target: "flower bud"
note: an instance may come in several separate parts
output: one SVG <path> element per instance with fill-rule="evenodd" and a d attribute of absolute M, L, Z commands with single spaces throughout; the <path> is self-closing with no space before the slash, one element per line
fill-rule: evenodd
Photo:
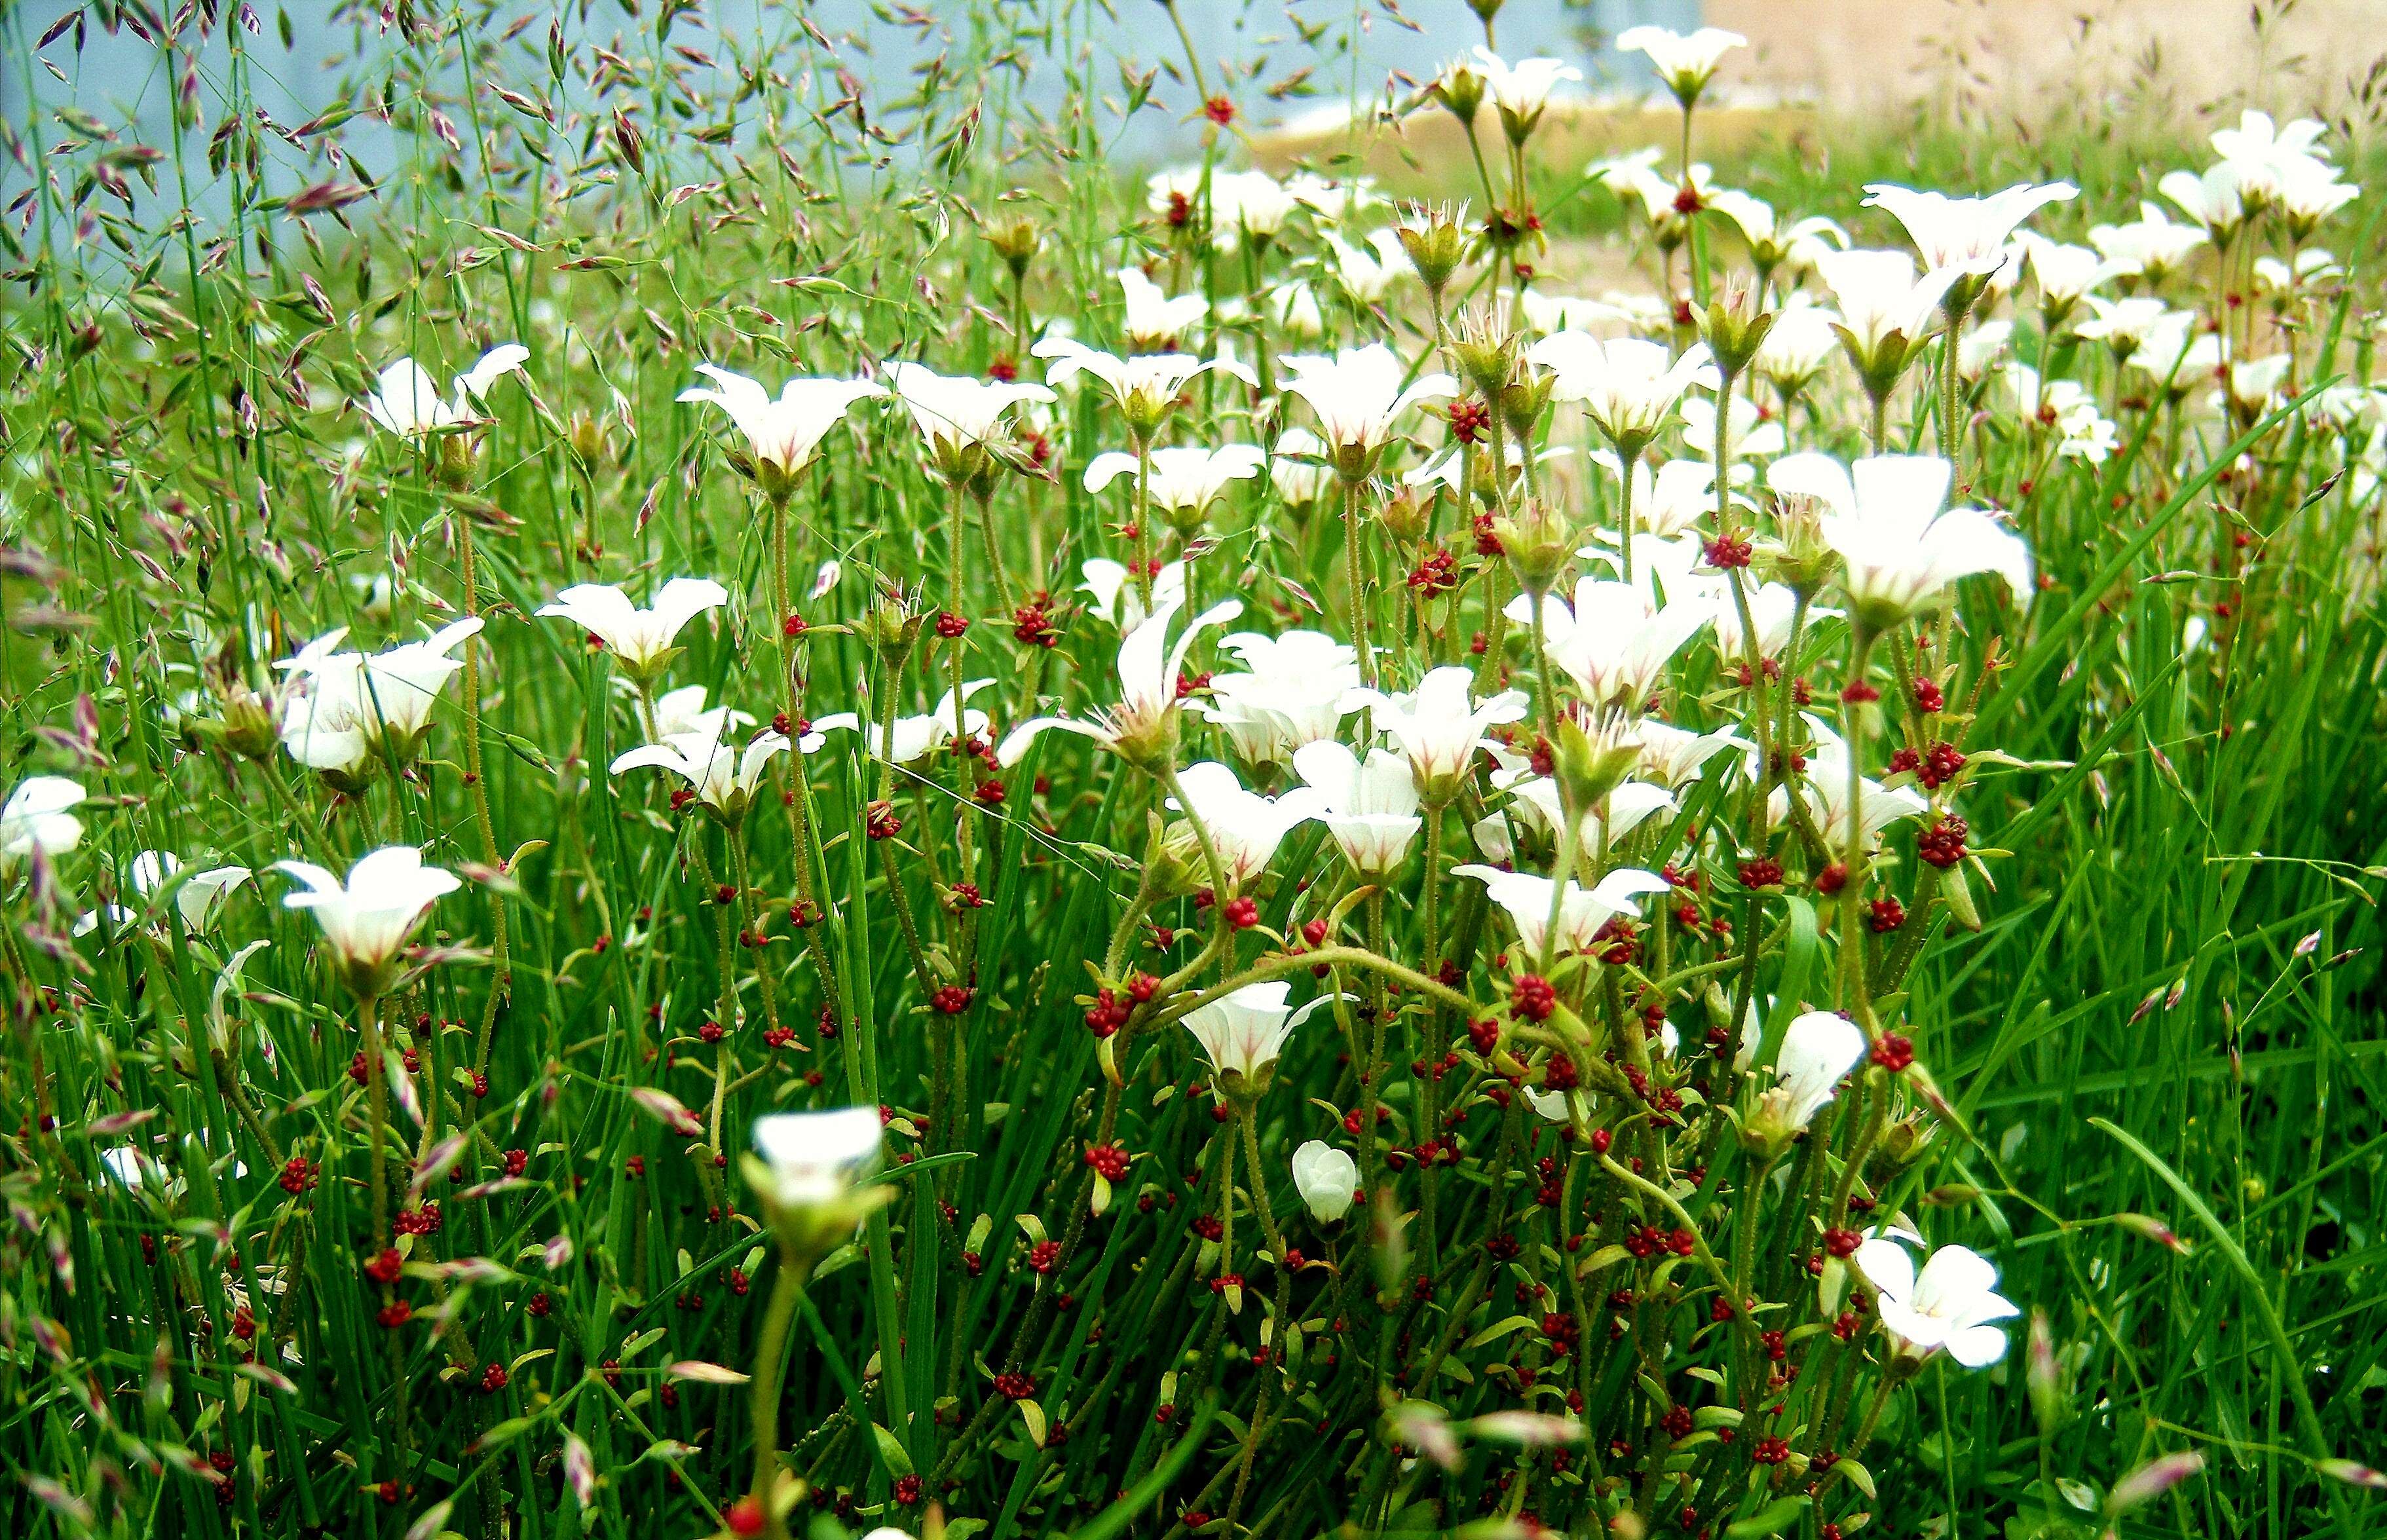
<path fill-rule="evenodd" d="M 913 598 L 898 587 L 885 587 L 856 624 L 856 633 L 878 653 L 881 667 L 890 678 L 913 649 L 923 622 L 923 612 Z"/>
<path fill-rule="evenodd" d="M 1297 1192 L 1315 1219 L 1321 1224 L 1335 1223 L 1345 1217 L 1352 1205 L 1358 1187 L 1358 1171 L 1353 1157 L 1347 1152 L 1313 1139 L 1301 1145 L 1292 1156 L 1291 1167 Z"/>
<path fill-rule="evenodd" d="M 1415 488 L 1402 486 L 1389 497 L 1378 513 L 1378 517 L 1387 533 L 1404 546 L 1413 546 L 1424 539 L 1429 528 L 1428 505 L 1421 501 Z"/>
<path fill-rule="evenodd" d="M 1452 354 L 1473 391 L 1488 399 L 1496 399 L 1513 376 L 1518 351 L 1518 337 L 1500 308 L 1491 304 L 1470 305 L 1452 325 Z"/>
<path fill-rule="evenodd" d="M 1738 284 L 1729 284 L 1717 295 L 1699 316 L 1700 334 L 1721 372 L 1729 378 L 1741 374 L 1753 360 L 1774 322 L 1774 312 L 1762 309 L 1755 291 Z"/>
<path fill-rule="evenodd" d="M 1432 295 L 1438 297 L 1464 259 L 1466 241 L 1459 212 L 1447 206 L 1413 204 L 1396 231 L 1407 256 Z"/>
<path fill-rule="evenodd" d="M 1822 589 L 1838 558 L 1825 540 L 1821 523 L 1822 502 L 1812 497 L 1787 494 L 1776 500 L 1775 534 L 1759 544 L 1757 555 L 1763 573 L 1808 599 Z"/>
<path fill-rule="evenodd" d="M 1463 60 L 1452 62 L 1428 88 L 1429 94 L 1471 130 L 1486 91 L 1486 82 L 1483 74 Z"/>
<path fill-rule="evenodd" d="M 1016 280 L 1023 277 L 1041 246 L 1042 231 L 1037 221 L 1027 213 L 1016 213 L 991 223 L 984 230 L 984 238 L 1003 259 Z"/>
<path fill-rule="evenodd" d="M 1497 400 L 1509 437 L 1522 446 L 1530 446 L 1555 389 L 1557 375 L 1547 371 L 1518 371 L 1494 399 Z"/>
<path fill-rule="evenodd" d="M 233 753 L 261 762 L 271 758 L 279 739 L 273 708 L 266 698 L 250 689 L 246 684 L 235 682 L 226 689 L 213 736 Z"/>
<path fill-rule="evenodd" d="M 1495 518 L 1492 529 L 1525 593 L 1537 597 L 1550 592 L 1567 563 L 1577 542 L 1567 521 L 1540 499 L 1526 499 L 1509 514 Z"/>
<path fill-rule="evenodd" d="M 1593 717 L 1572 710 L 1560 716 L 1552 748 L 1555 775 L 1560 788 L 1562 804 L 1574 811 L 1595 810 L 1638 764 L 1642 747 L 1638 725 L 1622 712 L 1604 709 Z"/>

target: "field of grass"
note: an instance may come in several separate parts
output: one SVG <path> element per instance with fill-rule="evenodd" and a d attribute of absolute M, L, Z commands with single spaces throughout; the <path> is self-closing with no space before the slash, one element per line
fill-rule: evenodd
<path fill-rule="evenodd" d="M 1643 165 L 1587 172 L 1581 118 L 1533 120 L 1534 79 L 1445 73 L 1337 137 L 1254 145 L 1244 126 L 1273 86 L 1340 82 L 1332 31 L 1227 61 L 1136 0 L 1142 56 L 1121 69 L 1076 3 L 922 7 L 920 69 L 891 86 L 795 8 L 643 5 L 349 6 L 339 61 L 286 52 L 264 6 L 60 2 L 0 18 L 25 109 L 0 143 L 0 1532 L 14 1536 L 1144 1535 L 2155 1536 L 2387 1535 L 2387 667 L 2375 146 L 2227 110 L 2160 145 L 1930 120 L 1881 134 L 1649 111 Z M 102 110 L 133 90 L 85 62 L 132 39 L 174 91 L 171 133 Z M 272 121 L 257 82 L 317 69 L 352 104 L 307 124 Z M 2016 217 L 1868 197 L 1867 182 L 1972 195 L 2064 183 Z M 1153 185 L 1115 147 L 1126 111 L 1173 120 L 1183 158 Z M 1479 39 L 1419 39 L 1421 82 Z"/>

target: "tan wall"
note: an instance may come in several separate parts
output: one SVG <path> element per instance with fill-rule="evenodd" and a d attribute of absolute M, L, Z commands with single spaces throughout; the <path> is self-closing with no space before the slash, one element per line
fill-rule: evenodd
<path fill-rule="evenodd" d="M 1751 44 L 1723 77 L 1736 86 L 1814 94 L 1829 107 L 1852 108 L 1919 97 L 1952 82 L 1980 103 L 2103 99 L 2152 79 L 2166 110 L 2192 114 L 2221 100 L 2293 113 L 2344 103 L 2349 84 L 2387 51 L 2387 0 L 2302 0 L 2260 36 L 2249 20 L 2250 0 L 1705 0 L 1707 22 L 1744 33 Z"/>

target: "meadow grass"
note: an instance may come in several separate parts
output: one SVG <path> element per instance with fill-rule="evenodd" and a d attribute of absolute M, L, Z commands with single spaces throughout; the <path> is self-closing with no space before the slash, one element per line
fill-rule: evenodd
<path fill-rule="evenodd" d="M 0 1512 L 9 1534 L 2385 1534 L 2387 1031 L 2376 902 L 2386 860 L 2376 191 L 2294 239 L 2265 218 L 2219 267 L 2208 246 L 2158 292 L 2223 349 L 2293 364 L 2254 398 L 2216 406 L 2210 368 L 2151 378 L 2058 322 L 2030 278 L 1968 318 L 2014 322 L 2003 361 L 1961 384 L 1956 500 L 2000 510 L 2035 565 L 2015 592 L 1993 574 L 1863 625 L 1787 485 L 1690 533 L 1717 614 L 1808 562 L 1799 624 L 1754 669 L 1710 628 L 1661 660 L 1664 719 L 1774 750 L 1680 781 L 1650 821 L 1610 839 L 1614 776 L 1589 764 L 1644 695 L 1596 698 L 1555 640 L 1501 616 L 1539 545 L 1573 576 L 1623 513 L 1578 403 L 1535 399 L 1520 303 L 1573 246 L 1656 312 L 1596 327 L 1683 349 L 1746 313 L 1831 296 L 1802 257 L 1751 286 L 1747 244 L 1719 212 L 1648 217 L 1485 103 L 1482 161 L 1397 149 L 1367 117 L 1307 163 L 1474 203 L 1448 287 L 1339 284 L 1324 236 L 1435 223 L 1345 186 L 1263 242 L 1206 230 L 1245 109 L 1295 67 L 1190 56 L 1154 5 L 1149 49 L 1120 70 L 1078 6 L 974 6 L 919 22 L 934 44 L 906 88 L 790 10 L 716 31 L 669 3 L 552 31 L 474 6 L 343 11 L 350 104 L 314 123 L 262 115 L 256 81 L 314 67 L 245 7 L 64 6 L 3 22 L 27 95 L 105 28 L 174 82 L 178 132 L 30 109 L 8 128 L 0 744 L 12 785 L 63 776 L 86 795 L 1 827 L 11 1016 L 1 1078 Z M 1263 841 L 1266 876 L 1223 884 L 1240 803 L 1186 795 L 1202 760 L 1289 797 L 1303 776 L 1165 691 L 1118 751 L 1022 722 L 1120 706 L 1121 632 L 1158 603 L 1148 575 L 1080 587 L 1086 560 L 1184 560 L 1187 615 L 1229 597 L 1245 629 L 1313 628 L 1386 697 L 1332 715 L 1362 752 L 1434 664 L 1473 671 L 1478 700 L 1520 690 L 1502 738 L 1564 816 L 1533 827 L 1516 787 L 1470 751 L 1461 785 L 1428 791 L 1422 852 L 1363 880 L 1326 825 Z M 983 442 L 926 444 L 892 400 L 866 400 L 806 467 L 681 400 L 712 364 L 892 384 L 896 359 L 985 380 L 1047 377 L 1039 335 L 1134 352 L 1114 270 L 1141 265 L 1205 316 L 1173 330 L 1185 353 L 1240 360 L 1166 392 L 1146 448 L 1248 443 L 1281 457 L 1172 526 L 1148 463 L 1091 491 L 1106 449 L 1143 459 L 1121 409 L 1083 375 Z M 2128 220 L 2162 171 L 2212 158 L 2182 133 L 2167 154 L 1982 123 L 1820 145 L 1758 133 L 1716 177 L 1882 248 L 1906 234 L 1859 185 L 2077 181 L 2042 235 Z M 1845 1251 L 1883 1225 L 1989 1257 L 2013 1347 L 1990 1368 L 1903 1351 Z M 1320 425 L 1290 360 L 1383 340 L 1412 379 L 1459 375 L 1386 458 L 1287 457 L 1279 435 Z M 284 900 L 290 861 L 412 846 L 463 883 L 379 963 Z M 1497 858 L 1581 876 L 1683 878 L 1562 958 L 1447 867 Z M 728 789 L 610 766 L 657 733 L 670 686 L 806 741 Z M 578 620 L 538 612 L 569 585 L 717 580 L 725 601 L 638 675 Z M 373 653 L 476 618 L 429 672 L 364 674 L 361 748 L 337 767 L 291 726 L 331 688 L 322 660 L 280 669 L 337 626 Z M 879 1109 L 885 1167 L 833 1198 L 748 1155 L 759 1119 Z M 1766 1088 L 1804 1009 L 1853 1016 L 1868 1057 L 1795 1139 L 1765 1150 Z M 1289 978 L 1328 1007 L 1239 1072 L 1177 1026 L 1234 986 Z M 1847 360 L 1781 394 L 1742 376 L 1793 448 L 1861 456 L 1870 414 Z M 1829 838 L 1807 754 L 1913 796 L 1879 849 Z M 1192 196 L 1173 216 L 1116 152 L 1122 109 L 1184 118 Z M 1917 348 L 1870 448 L 1944 455 L 1940 344 Z M 376 425 L 401 357 L 422 360 L 456 422 Z M 2017 404 L 2019 372 L 2078 385 L 2113 442 Z M 1350 1152 L 1340 1217 L 1292 1172 L 1311 1139 Z M 944 734 L 953 687 L 991 719 L 897 762 L 890 719 Z M 1240 664 L 1198 636 L 1186 691 L 1216 713 Z M 1497 476 L 1504 434 L 1573 448 L 1571 459 Z M 1961 775 L 1923 786 L 1891 756 L 1962 742 Z M 475 395 L 445 385 L 494 345 L 529 357 Z M 1457 442 L 1463 477 L 1438 491 L 1400 474 Z M 2243 265 L 2335 254 L 2286 292 Z M 1706 455 L 1670 415 L 1650 458 Z M 194 909 L 202 869 L 254 875 Z"/>

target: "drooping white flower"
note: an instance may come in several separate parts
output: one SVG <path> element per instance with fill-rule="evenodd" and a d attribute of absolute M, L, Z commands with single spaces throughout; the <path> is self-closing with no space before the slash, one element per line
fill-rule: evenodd
<path fill-rule="evenodd" d="M 0 809 L 0 871 L 6 871 L 38 852 L 45 859 L 70 852 L 80 843 L 85 827 L 70 810 L 83 802 L 89 793 L 76 782 L 58 776 L 36 774 L 19 782 Z"/>
<path fill-rule="evenodd" d="M 1024 403 L 1051 403 L 1058 398 L 1042 385 L 944 375 L 911 360 L 898 360 L 887 366 L 891 386 L 941 465 L 953 464 L 998 437 L 1010 410 Z"/>
<path fill-rule="evenodd" d="M 676 400 L 685 403 L 710 402 L 721 408 L 742 437 L 760 481 L 768 490 L 782 491 L 816 458 L 821 441 L 857 401 L 887 395 L 886 388 L 871 381 L 833 378 L 789 378 L 775 399 L 759 382 L 709 363 L 700 363 L 695 370 L 716 383 L 712 386 L 697 385 L 681 390 Z"/>
<path fill-rule="evenodd" d="M 1958 365 L 1961 377 L 1968 384 L 1977 384 L 2002 364 L 2014 334 L 2014 322 L 2001 318 L 1983 322 L 1963 336 L 1958 350 Z"/>
<path fill-rule="evenodd" d="M 1195 704 L 1198 713 L 1226 731 L 1241 756 L 1254 765 L 1281 764 L 1305 745 L 1334 735 L 1344 716 L 1357 707 L 1351 697 L 1361 682 L 1356 650 L 1324 632 L 1296 629 L 1279 634 L 1234 633 L 1222 639 L 1219 647 L 1244 663 L 1243 671 L 1213 673 L 1210 702 Z"/>
<path fill-rule="evenodd" d="M 1017 764 L 1040 733 L 1053 727 L 1086 736 L 1136 764 L 1158 769 L 1174 751 L 1179 673 L 1201 630 L 1232 620 L 1243 612 L 1240 600 L 1224 600 L 1190 620 L 1172 646 L 1167 633 L 1184 603 L 1181 593 L 1163 598 L 1156 588 L 1153 612 L 1124 634 L 1118 657 L 1120 695 L 1118 703 L 1086 720 L 1043 716 L 1021 724 L 1004 738 L 998 750 L 998 762 L 1006 766 Z"/>
<path fill-rule="evenodd" d="M 1454 874 L 1484 881 L 1491 899 L 1509 915 L 1524 952 L 1535 957 L 1587 951 L 1601 927 L 1618 915 L 1636 913 L 1640 896 L 1668 890 L 1664 877 L 1635 867 L 1611 871 L 1589 890 L 1570 879 L 1559 903 L 1558 928 L 1554 939 L 1549 931 L 1554 879 L 1536 874 L 1504 871 L 1492 866 L 1468 863 L 1453 868 Z"/>
<path fill-rule="evenodd" d="M 1490 746 L 1485 731 L 1492 726 L 1521 720 L 1530 712 L 1529 699 L 1522 690 L 1508 689 L 1479 703 L 1472 699 L 1472 672 L 1455 664 L 1429 670 L 1414 691 L 1391 695 L 1370 690 L 1355 692 L 1356 701 L 1371 708 L 1374 729 L 1389 736 L 1408 763 L 1421 800 L 1431 808 L 1445 805 L 1455 793 L 1477 749 Z"/>
<path fill-rule="evenodd" d="M 1202 1048 L 1215 1072 L 1229 1088 L 1256 1093 L 1265 1089 L 1269 1073 L 1280 1057 L 1286 1039 L 1308 1016 L 1334 1001 L 1335 995 L 1321 995 L 1293 1010 L 1288 1004 L 1292 985 L 1280 979 L 1246 985 L 1191 1010 L 1182 1020 Z"/>
<path fill-rule="evenodd" d="M 891 735 L 882 735 L 878 720 L 852 712 L 829 713 L 813 721 L 814 731 L 849 730 L 862 732 L 871 756 L 897 764 L 908 764 L 955 742 L 956 698 L 949 689 L 927 714 L 897 716 L 893 721 Z M 991 724 L 984 712 L 966 706 L 967 701 L 996 683 L 991 677 L 966 681 L 961 688 L 959 720 L 965 738 L 982 738 Z"/>
<path fill-rule="evenodd" d="M 1415 782 L 1404 759 L 1383 749 L 1370 749 L 1364 763 L 1346 744 L 1325 738 L 1302 746 L 1293 756 L 1295 770 L 1320 797 L 1316 817 L 1326 826 L 1355 871 L 1366 877 L 1383 877 L 1399 867 L 1422 827 Z M 1426 881 L 1439 881 L 1439 874 L 1428 873 Z"/>
<path fill-rule="evenodd" d="M 1554 372 L 1554 399 L 1580 402 L 1587 417 L 1622 456 L 1636 457 L 1666 423 L 1686 391 L 1696 384 L 1720 384 L 1704 344 L 1695 344 L 1677 360 L 1661 344 L 1629 337 L 1602 340 L 1576 332 L 1559 332 L 1535 343 L 1526 352 L 1529 360 Z"/>
<path fill-rule="evenodd" d="M 1079 590 L 1090 596 L 1090 608 L 1124 634 L 1140 625 L 1146 612 L 1129 567 L 1110 558 L 1088 558 L 1081 564 Z M 1154 605 L 1171 600 L 1181 606 L 1185 590 L 1185 562 L 1181 561 L 1165 563 L 1152 580 Z"/>
<path fill-rule="evenodd" d="M 1265 871 L 1286 836 L 1295 827 L 1315 815 L 1323 804 L 1320 793 L 1306 785 L 1271 799 L 1244 788 L 1232 768 L 1214 761 L 1202 761 L 1188 766 L 1177 775 L 1186 812 L 1200 822 L 1208 834 L 1231 888 L 1244 890 Z M 1177 798 L 1170 798 L 1169 806 L 1180 807 Z"/>
<path fill-rule="evenodd" d="M 1291 1158 L 1291 1169 L 1298 1194 L 1315 1219 L 1323 1225 L 1339 1221 L 1352 1206 L 1358 1188 L 1358 1168 L 1353 1156 L 1347 1152 L 1319 1140 L 1309 1140 L 1297 1148 Z"/>
<path fill-rule="evenodd" d="M 381 371 L 374 388 L 362 403 L 373 422 L 401 438 L 416 438 L 478 420 L 477 409 L 498 379 L 519 370 L 530 356 L 527 347 L 511 343 L 493 347 L 453 381 L 453 399 L 443 399 L 429 372 L 411 358 L 401 358 Z"/>
<path fill-rule="evenodd" d="M 580 584 L 562 589 L 537 615 L 568 619 L 604 644 L 633 676 L 652 678 L 676 655 L 676 637 L 695 615 L 729 603 L 727 589 L 709 578 L 673 578 L 657 590 L 649 608 L 638 608 L 622 590 L 608 584 Z"/>
<path fill-rule="evenodd" d="M 1876 1315 L 1903 1355 L 1924 1359 L 1941 1350 L 1965 1368 L 1983 1368 L 2002 1358 L 2008 1344 L 2005 1332 L 1993 1323 L 2020 1315 L 2019 1307 L 1996 1293 L 1997 1270 L 1986 1258 L 1962 1245 L 1946 1245 L 1931 1253 L 1918 1274 L 1906 1249 L 1895 1241 L 1878 1236 L 1862 1242 L 1852 1258 L 1858 1270 L 1875 1289 Z"/>
<path fill-rule="evenodd" d="M 1885 208 L 1903 226 L 1929 270 L 1950 269 L 1964 277 L 1987 280 L 2008 263 L 2008 243 L 2018 226 L 2043 207 L 2078 196 L 2078 189 L 2066 182 L 2042 185 L 2018 184 L 1983 197 L 1951 197 L 1935 191 L 1920 191 L 1890 183 L 1867 184 L 1865 205 Z"/>
<path fill-rule="evenodd" d="M 317 920 L 335 968 L 360 995 L 376 995 L 386 982 L 398 955 L 436 900 L 461 888 L 461 879 L 443 868 L 424 865 L 418 847 L 397 845 L 376 849 L 354 863 L 345 881 L 320 865 L 299 860 L 278 861 L 273 867 L 305 885 L 284 897 L 285 907 L 310 911 Z"/>
<path fill-rule="evenodd" d="M 1208 315 L 1209 302 L 1199 292 L 1169 297 L 1141 269 L 1125 267 L 1115 274 L 1124 295 L 1125 309 L 1123 331 L 1132 347 L 1156 352 L 1174 348 L 1183 335 Z"/>
<path fill-rule="evenodd" d="M 729 824 L 738 821 L 749 808 L 770 760 L 791 748 L 788 737 L 768 729 L 753 738 L 741 751 L 729 746 L 719 734 L 688 733 L 627 751 L 612 761 L 609 773 L 618 776 L 635 768 L 659 768 L 678 776 L 707 810 Z"/>
<path fill-rule="evenodd" d="M 1749 596 L 1749 609 L 1761 660 L 1778 660 L 1788 643 L 1796 619 L 1797 593 L 1785 584 L 1768 582 L 1760 585 Z M 1718 651 L 1723 658 L 1736 663 L 1745 661 L 1747 639 L 1737 603 L 1722 601 L 1716 605 L 1713 619 Z M 1811 621 L 1838 614 L 1838 609 L 1811 605 L 1808 613 Z"/>
<path fill-rule="evenodd" d="M 1705 26 L 1686 35 L 1663 27 L 1644 24 L 1628 28 L 1616 35 L 1613 45 L 1620 52 L 1645 53 L 1662 82 L 1686 109 L 1701 95 L 1727 52 L 1747 44 L 1747 39 L 1739 33 Z"/>
<path fill-rule="evenodd" d="M 230 895 L 254 875 L 246 865 L 227 865 L 195 873 L 181 882 L 174 893 L 175 910 L 184 928 L 193 934 L 208 929 Z M 183 863 L 170 852 L 143 851 L 136 855 L 127 873 L 133 892 L 145 899 L 162 890 L 181 873 Z M 106 917 L 111 929 L 125 929 L 139 918 L 139 911 L 121 903 L 106 906 Z M 77 936 L 87 934 L 97 928 L 101 915 L 97 910 L 82 915 L 73 928 Z"/>
<path fill-rule="evenodd" d="M 1320 435 L 1332 448 L 1338 471 L 1347 479 L 1358 480 L 1372 471 L 1398 417 L 1418 404 L 1457 395 L 1457 384 L 1447 373 L 1428 373 L 1404 385 L 1405 365 L 1388 346 L 1378 343 L 1342 350 L 1332 356 L 1295 355 L 1280 360 L 1290 376 L 1284 388 L 1307 401 L 1317 417 Z"/>
<path fill-rule="evenodd" d="M 1846 471 L 1826 455 L 1800 455 L 1797 486 L 1785 486 L 1778 465 L 1772 479 L 1776 487 L 1815 497 L 1826 506 L 1820 519 L 1825 542 L 1844 559 L 1843 581 L 1861 622 L 1879 630 L 1918 611 L 1957 578 L 1983 572 L 2002 575 L 2019 604 L 2033 593 L 2030 554 L 2022 540 L 1987 512 L 1967 507 L 1942 511 L 1952 477 L 1951 462 L 1939 457 L 1888 455 L 1861 459 Z"/>
<path fill-rule="evenodd" d="M 1642 585 L 1585 576 L 1577 581 L 1572 603 L 1553 594 L 1543 596 L 1542 623 L 1548 657 L 1570 676 L 1586 703 L 1637 711 L 1653 693 L 1671 658 L 1715 614 L 1715 605 L 1703 595 L 1687 595 L 1659 603 Z M 1505 611 L 1511 621 L 1529 625 L 1533 618 L 1532 597 L 1521 595 Z"/>

